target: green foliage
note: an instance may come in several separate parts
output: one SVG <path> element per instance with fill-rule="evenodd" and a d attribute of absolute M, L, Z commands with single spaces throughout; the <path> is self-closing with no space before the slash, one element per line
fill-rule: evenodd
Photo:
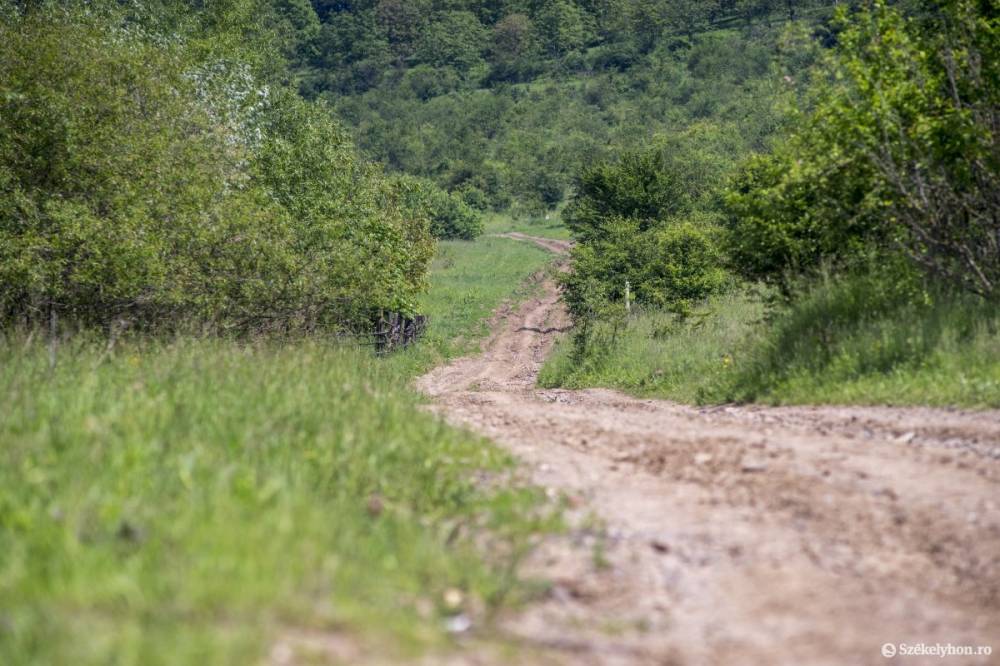
<path fill-rule="evenodd" d="M 415 55 L 419 61 L 435 67 L 453 67 L 460 72 L 467 73 L 473 69 L 484 65 L 482 53 L 487 42 L 486 31 L 474 13 L 466 11 L 450 11 L 438 13 L 434 19 L 421 33 Z"/>
<path fill-rule="evenodd" d="M 426 267 L 434 250 L 426 221 L 404 219 L 391 188 L 379 171 L 363 163 L 327 111 L 279 88 L 263 84 L 249 68 L 223 59 L 206 60 L 200 39 L 167 41 L 141 30 L 122 13 L 41 9 L 6 19 L 0 27 L 0 280 L 0 319 L 37 321 L 57 314 L 92 326 L 124 321 L 140 327 L 174 327 L 187 323 L 238 331 L 342 328 L 364 320 L 373 309 L 413 310 L 416 295 L 426 287 Z"/>
<path fill-rule="evenodd" d="M 1000 86 L 999 22 L 995 8 L 954 0 L 916 18 L 906 18 L 897 10 L 877 4 L 849 18 L 841 13 L 838 50 L 825 61 L 823 74 L 811 91 L 810 110 L 797 120 L 793 133 L 773 154 L 752 160 L 731 194 L 733 261 L 747 276 L 787 283 L 787 276 L 831 262 L 847 264 L 874 245 L 889 253 L 902 251 L 930 275 L 984 296 L 996 295 L 1000 278 L 1000 217 L 1000 151 L 997 135 Z"/>
<path fill-rule="evenodd" d="M 688 312 L 693 305 L 719 291 L 726 285 L 727 277 L 721 266 L 722 256 L 711 223 L 703 219 L 665 220 L 649 230 L 642 230 L 639 220 L 614 217 L 603 225 L 601 239 L 579 244 L 572 251 L 573 271 L 563 278 L 569 310 L 578 318 L 585 318 L 593 307 L 592 302 L 597 295 L 600 300 L 622 302 L 625 296 L 626 282 L 630 285 L 632 299 L 637 303 L 683 313 Z M 601 286 L 595 293 L 594 282 Z"/>
<path fill-rule="evenodd" d="M 530 18 L 524 14 L 514 13 L 497 22 L 493 29 L 493 37 L 491 57 L 492 63 L 492 70 L 489 76 L 491 81 L 519 82 L 529 78 L 538 72 L 540 66 L 539 59 L 539 46 L 535 28 Z"/>
<path fill-rule="evenodd" d="M 627 218 L 635 221 L 635 231 L 646 231 L 660 219 L 683 212 L 687 203 L 687 194 L 676 169 L 667 167 L 667 159 L 662 150 L 654 149 L 642 152 L 626 152 L 615 161 L 605 161 L 583 169 L 576 182 L 573 197 L 563 214 L 565 222 L 579 240 L 586 242 L 599 240 L 610 234 L 607 222 L 612 217 Z"/>
<path fill-rule="evenodd" d="M 824 262 L 848 263 L 873 242 L 879 242 L 885 231 L 876 216 L 848 214 L 868 193 L 864 186 L 866 181 L 856 163 L 846 160 L 838 164 L 827 165 L 830 154 L 818 147 L 808 154 L 786 143 L 770 155 L 752 158 L 735 181 L 729 195 L 730 231 L 727 244 L 733 268 L 749 279 L 776 284 L 787 290 L 797 274 L 816 270 Z M 823 188 L 822 196 L 817 196 L 818 182 Z"/>
<path fill-rule="evenodd" d="M 580 7 L 569 0 L 554 0 L 543 4 L 541 11 L 537 15 L 536 24 L 539 31 L 543 36 L 545 49 L 551 56 L 563 56 L 582 47 L 587 38 L 586 14 Z"/>
<path fill-rule="evenodd" d="M 386 37 L 395 56 L 399 59 L 405 59 L 411 57 L 419 47 L 422 33 L 428 22 L 430 11 L 430 3 L 425 0 L 379 0 L 376 5 L 375 11 L 380 27 L 384 30 Z"/>
<path fill-rule="evenodd" d="M 236 144 L 229 148 L 214 129 L 211 108 L 195 103 L 199 95 L 178 50 L 161 48 L 95 20 L 76 16 L 70 20 L 41 12 L 2 25 L 0 60 L 3 112 L 0 116 L 0 187 L 3 193 L 0 214 L 0 281 L 4 285 L 0 305 L 3 316 L 47 312 L 52 306 L 103 321 L 130 307 L 169 313 L 186 305 L 210 310 L 224 306 L 215 268 L 238 269 L 247 258 L 246 249 L 262 236 L 280 235 L 287 225 L 280 211 L 260 200 L 259 193 L 237 190 L 236 164 L 249 148 L 230 135 Z M 228 240 L 247 233 L 245 244 Z M 199 251 L 184 253 L 179 249 L 193 246 Z"/>
<path fill-rule="evenodd" d="M 379 82 L 391 63 L 392 55 L 387 37 L 380 28 L 374 11 L 358 12 L 335 12 L 324 19 L 320 33 L 316 38 L 312 61 L 318 66 L 315 71 L 307 73 L 303 87 L 307 91 L 329 90 L 341 93 L 362 92 L 373 87 Z"/>
<path fill-rule="evenodd" d="M 645 299 L 657 306 L 683 313 L 688 311 L 693 305 L 722 290 L 727 282 L 727 275 L 722 266 L 722 253 L 716 237 L 716 228 L 708 221 L 698 215 L 679 221 L 670 221 L 655 230 L 650 239 L 649 256 L 643 258 L 637 291 L 640 299 Z"/>
<path fill-rule="evenodd" d="M 582 327 L 577 339 L 580 354 L 585 355 L 594 319 L 619 317 L 627 297 L 641 306 L 663 309 L 685 316 L 700 302 L 724 289 L 729 282 L 720 243 L 715 191 L 719 186 L 724 168 L 711 134 L 696 126 L 684 134 L 658 138 L 654 147 L 641 152 L 627 152 L 614 161 L 605 161 L 584 169 L 563 218 L 578 242 L 572 253 L 573 271 L 562 278 L 570 312 Z"/>
<path fill-rule="evenodd" d="M 746 161 L 724 197 L 728 222 L 723 244 L 731 268 L 747 278 L 780 287 L 764 301 L 739 291 L 714 297 L 710 310 L 690 309 L 679 317 L 662 309 L 645 311 L 623 326 L 619 307 L 605 321 L 583 322 L 587 337 L 599 344 L 564 346 L 541 375 L 545 385 L 606 385 L 674 399 L 712 401 L 832 402 L 993 406 L 1000 404 L 1000 363 L 995 303 L 969 295 L 996 296 L 1000 265 L 998 214 L 1000 166 L 997 148 L 997 12 L 991 4 L 956 1 L 920 8 L 909 16 L 880 4 L 846 13 L 818 34 L 837 47 L 826 55 L 799 26 L 787 31 L 778 44 L 789 101 L 801 110 L 791 114 L 789 135 L 771 147 L 764 136 L 744 133 L 742 148 L 759 152 Z M 635 248 L 652 246 L 643 227 L 595 212 L 588 218 L 571 209 L 569 217 L 585 244 L 577 253 L 585 270 L 577 292 L 587 298 L 621 298 L 612 286 L 623 277 L 607 266 L 628 267 L 634 276 L 645 259 Z M 754 79 L 765 65 L 752 54 L 740 61 L 726 52 L 728 44 L 706 38 L 693 45 L 687 62 L 689 73 L 726 80 Z M 690 195 L 693 183 L 703 184 L 690 207 L 712 217 L 720 211 L 719 157 L 740 157 L 723 147 L 694 162 L 709 167 L 679 189 Z M 694 115 L 719 113 L 718 100 L 702 98 Z M 820 62 L 802 85 L 788 65 L 807 66 Z"/>
<path fill-rule="evenodd" d="M 471 207 L 460 194 L 446 192 L 429 181 L 407 176 L 397 176 L 393 180 L 405 212 L 415 219 L 427 219 L 429 228 L 434 238 L 445 240 L 451 239 L 472 240 L 478 237 L 483 232 L 483 221 L 481 213 Z"/>
<path fill-rule="evenodd" d="M 739 30 L 731 29 L 742 10 L 736 6 L 656 0 L 527 2 L 523 0 L 498 0 L 490 3 L 381 0 L 376 2 L 316 4 L 325 26 L 336 26 L 338 38 L 322 42 L 317 55 L 304 55 L 295 65 L 305 94 L 326 98 L 355 133 L 362 150 L 394 170 L 429 179 L 448 191 L 481 190 L 491 209 L 536 215 L 558 208 L 581 169 L 626 151 L 643 152 L 655 133 L 680 133 L 699 122 L 715 140 L 724 137 L 735 160 L 746 147 L 764 148 L 777 123 L 770 102 L 775 96 L 774 60 L 795 77 L 810 59 L 799 57 L 819 40 L 809 37 L 798 43 L 783 39 L 784 7 L 773 26 Z M 810 34 L 812 19 L 798 33 Z M 779 14 L 779 8 L 767 8 L 766 14 Z M 802 3 L 813 9 L 825 2 Z"/>
<path fill-rule="evenodd" d="M 1000 405 L 1000 325 L 995 308 L 978 298 L 922 283 L 910 268 L 889 265 L 847 275 L 825 276 L 796 293 L 796 298 L 772 317 L 771 325 L 755 334 L 735 354 L 735 362 L 721 375 L 703 386 L 701 399 L 714 401 L 749 400 L 798 403 L 924 404 L 993 407 Z"/>

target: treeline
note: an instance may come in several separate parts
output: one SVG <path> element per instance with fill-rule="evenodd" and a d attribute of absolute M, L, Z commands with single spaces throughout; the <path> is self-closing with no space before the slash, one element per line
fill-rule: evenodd
<path fill-rule="evenodd" d="M 781 27 L 793 18 L 829 15 L 833 3 L 826 0 L 732 0 L 688 2 L 657 0 L 500 0 L 485 2 L 423 0 L 283 1 L 276 4 L 285 21 L 285 53 L 292 62 L 298 84 L 306 97 L 327 99 L 354 132 L 364 152 L 395 170 L 428 178 L 478 208 L 537 214 L 561 206 L 579 167 L 609 154 L 612 148 L 644 145 L 654 133 L 701 121 L 738 126 L 742 140 L 757 147 L 773 129 L 771 69 L 776 55 L 787 69 L 797 70 L 808 55 L 781 40 Z M 830 39 L 821 21 L 813 21 L 819 40 Z"/>
<path fill-rule="evenodd" d="M 439 86 L 460 80 L 480 85 L 525 82 L 547 72 L 564 72 L 591 68 L 624 70 L 667 41 L 676 46 L 704 31 L 726 27 L 751 27 L 760 22 L 768 26 L 783 19 L 792 20 L 834 3 L 826 0 L 689 0 L 677 3 L 666 0 L 495 0 L 487 2 L 464 0 L 277 0 L 276 5 L 284 20 L 285 51 L 298 64 L 303 86 L 314 92 L 330 91 L 342 94 L 364 92 L 397 75 L 397 70 L 419 69 L 409 75 L 413 79 L 426 78 L 432 69 L 445 79 Z"/>
<path fill-rule="evenodd" d="M 225 332 L 340 330 L 360 325 L 381 309 L 411 314 L 425 284 L 435 236 L 473 237 L 482 223 L 470 208 L 427 181 L 390 176 L 360 155 L 325 103 L 304 101 L 287 83 L 288 71 L 281 57 L 281 19 L 269 2 L 227 0 L 213 3 L 31 2 L 5 4 L 0 15 L 0 323 L 51 324 L 71 320 L 85 326 L 167 328 L 190 325 Z"/>
<path fill-rule="evenodd" d="M 680 133 L 642 151 L 627 152 L 582 170 L 564 217 L 580 243 L 574 251 L 574 273 L 566 277 L 567 299 L 578 322 L 575 356 L 578 366 L 606 353 L 627 326 L 626 291 L 639 307 L 673 314 L 676 326 L 699 326 L 711 312 L 710 299 L 722 293 L 755 290 L 766 295 L 770 313 L 762 339 L 738 351 L 744 357 L 734 364 L 730 348 L 718 352 L 727 360 L 704 395 L 714 400 L 753 399 L 799 372 L 797 381 L 836 366 L 861 374 L 924 364 L 942 336 L 964 336 L 970 343 L 996 322 L 982 316 L 1000 297 L 1000 8 L 990 0 L 948 0 L 904 9 L 879 3 L 855 9 L 841 8 L 831 26 L 836 44 L 820 50 L 810 71 L 798 81 L 787 76 L 785 127 L 767 147 L 737 161 L 734 173 L 718 159 L 723 154 Z M 843 342 L 865 328 L 866 345 Z M 942 302 L 950 307 L 951 323 L 940 319 Z"/>

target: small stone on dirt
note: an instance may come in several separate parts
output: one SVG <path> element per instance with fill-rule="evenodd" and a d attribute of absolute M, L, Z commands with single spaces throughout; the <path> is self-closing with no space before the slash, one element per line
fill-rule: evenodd
<path fill-rule="evenodd" d="M 767 470 L 767 465 L 764 461 L 753 459 L 744 459 L 741 464 L 741 471 L 745 473 L 759 473 Z"/>
<path fill-rule="evenodd" d="M 666 554 L 670 552 L 670 545 L 666 542 L 662 540 L 658 539 L 653 539 L 650 544 L 654 551 L 662 554 Z"/>
<path fill-rule="evenodd" d="M 879 496 L 884 496 L 892 501 L 896 501 L 898 499 L 898 495 L 889 487 L 885 487 L 875 492 L 875 494 Z"/>

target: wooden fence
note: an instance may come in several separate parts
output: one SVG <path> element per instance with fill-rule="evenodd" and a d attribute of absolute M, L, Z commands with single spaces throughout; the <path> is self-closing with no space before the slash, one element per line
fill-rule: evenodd
<path fill-rule="evenodd" d="M 373 318 L 374 342 L 376 353 L 381 354 L 386 354 L 400 348 L 404 348 L 415 341 L 425 332 L 427 324 L 427 317 L 423 315 L 417 315 L 411 318 L 395 312 L 381 313 Z"/>

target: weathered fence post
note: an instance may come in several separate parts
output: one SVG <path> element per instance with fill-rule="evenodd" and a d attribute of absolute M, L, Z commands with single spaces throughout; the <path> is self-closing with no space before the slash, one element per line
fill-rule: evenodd
<path fill-rule="evenodd" d="M 57 359 L 58 333 L 58 316 L 56 306 L 50 303 L 49 322 L 49 366 L 51 370 L 55 367 Z"/>
<path fill-rule="evenodd" d="M 426 331 L 427 317 L 423 315 L 417 315 L 411 318 L 396 312 L 380 312 L 373 317 L 374 331 L 374 342 L 376 353 L 381 355 L 391 352 L 397 347 L 406 347 L 415 341 Z"/>

